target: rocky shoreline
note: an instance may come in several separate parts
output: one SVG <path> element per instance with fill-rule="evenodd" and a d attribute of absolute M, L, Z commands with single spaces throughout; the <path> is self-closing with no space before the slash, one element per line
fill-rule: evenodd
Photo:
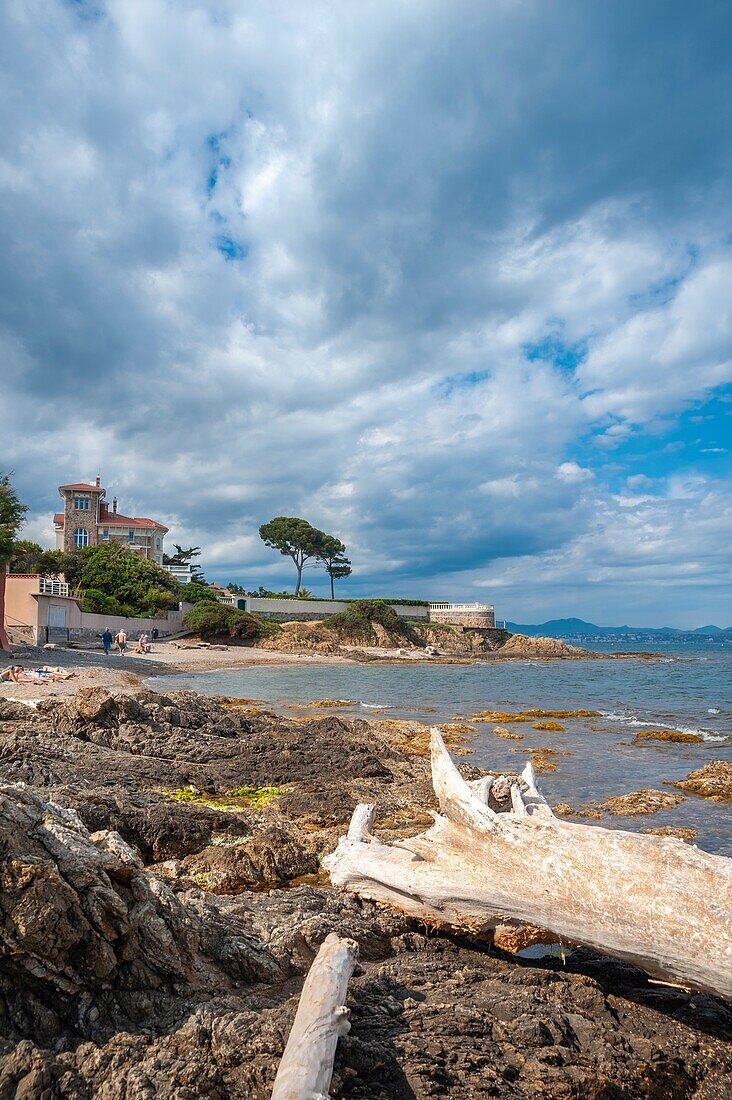
<path fill-rule="evenodd" d="M 188 692 L 111 691 L 96 687 L 29 706 L 0 700 L 0 824 L 2 859 L 0 987 L 0 1097 L 268 1097 L 305 974 L 326 934 L 335 930 L 360 944 L 360 970 L 350 984 L 353 1031 L 339 1043 L 332 1094 L 342 1098 L 475 1097 L 723 1097 L 732 1093 L 731 1009 L 719 999 L 653 983 L 632 966 L 584 950 L 533 960 L 510 955 L 493 945 L 445 934 L 335 891 L 319 869 L 320 858 L 333 849 L 357 801 L 376 802 L 376 831 L 393 841 L 422 830 L 433 799 L 421 740 L 395 724 L 325 717 L 291 719 L 216 702 Z"/>

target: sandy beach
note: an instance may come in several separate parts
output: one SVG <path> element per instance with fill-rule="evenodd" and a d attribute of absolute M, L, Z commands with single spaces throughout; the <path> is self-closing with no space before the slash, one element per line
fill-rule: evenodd
<path fill-rule="evenodd" d="M 106 656 L 98 650 L 59 649 L 47 650 L 38 647 L 14 646 L 12 658 L 8 657 L 2 667 L 20 663 L 28 671 L 46 664 L 58 665 L 76 674 L 69 680 L 50 682 L 46 685 L 0 682 L 0 698 L 32 703 L 41 698 L 71 696 L 81 687 L 101 687 L 117 691 L 128 692 L 137 689 L 147 677 L 176 672 L 200 672 L 226 668 L 240 668 L 261 664 L 289 664 L 348 663 L 348 658 L 335 656 L 292 654 L 247 647 L 211 648 L 195 648 L 189 643 L 179 646 L 169 642 L 156 642 L 150 654 L 143 656 L 129 653 L 123 657 L 116 653 Z"/>

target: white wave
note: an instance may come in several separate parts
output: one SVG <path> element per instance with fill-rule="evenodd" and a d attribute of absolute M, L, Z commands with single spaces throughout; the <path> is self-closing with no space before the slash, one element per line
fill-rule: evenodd
<path fill-rule="evenodd" d="M 655 721 L 645 721 L 631 715 L 600 711 L 601 716 L 610 721 L 616 721 L 627 725 L 633 728 L 661 728 L 681 733 L 692 734 L 702 737 L 705 742 L 727 742 L 728 737 L 702 728 L 675 725 L 664 720 Z"/>
<path fill-rule="evenodd" d="M 377 704 L 369 703 L 361 701 L 359 705 L 364 708 L 369 709 L 379 710 L 394 709 L 393 706 L 384 704 Z"/>
<path fill-rule="evenodd" d="M 711 708 L 708 708 L 707 713 L 711 714 L 712 715 L 719 714 L 721 709 L 714 707 Z"/>

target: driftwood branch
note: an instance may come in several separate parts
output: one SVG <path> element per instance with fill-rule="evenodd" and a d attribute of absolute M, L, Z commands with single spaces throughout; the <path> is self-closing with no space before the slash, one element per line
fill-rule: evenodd
<path fill-rule="evenodd" d="M 349 1030 L 348 1010 L 345 1006 L 347 987 L 357 960 L 357 943 L 332 933 L 326 937 L 306 977 L 295 1018 L 280 1064 L 272 1092 L 272 1100 L 327 1100 L 333 1069 L 333 1064 L 338 1038 Z"/>
<path fill-rule="evenodd" d="M 476 933 L 528 924 L 551 931 L 556 937 L 592 947 L 635 963 L 653 976 L 732 997 L 732 861 L 697 849 L 676 839 L 570 823 L 554 817 L 528 764 L 521 776 L 488 777 L 472 784 L 463 779 L 448 754 L 438 730 L 432 729 L 432 779 L 442 812 L 427 833 L 387 846 L 371 835 L 372 807 L 358 806 L 347 835 L 324 863 L 334 884 L 430 923 Z"/>

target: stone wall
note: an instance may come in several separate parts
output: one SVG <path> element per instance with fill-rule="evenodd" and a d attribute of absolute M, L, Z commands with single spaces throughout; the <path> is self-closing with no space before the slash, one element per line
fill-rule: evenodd
<path fill-rule="evenodd" d="M 430 621 L 462 626 L 472 628 L 482 628 L 491 629 L 495 628 L 495 616 L 492 610 L 483 611 L 443 609 L 430 608 L 429 615 Z"/>

